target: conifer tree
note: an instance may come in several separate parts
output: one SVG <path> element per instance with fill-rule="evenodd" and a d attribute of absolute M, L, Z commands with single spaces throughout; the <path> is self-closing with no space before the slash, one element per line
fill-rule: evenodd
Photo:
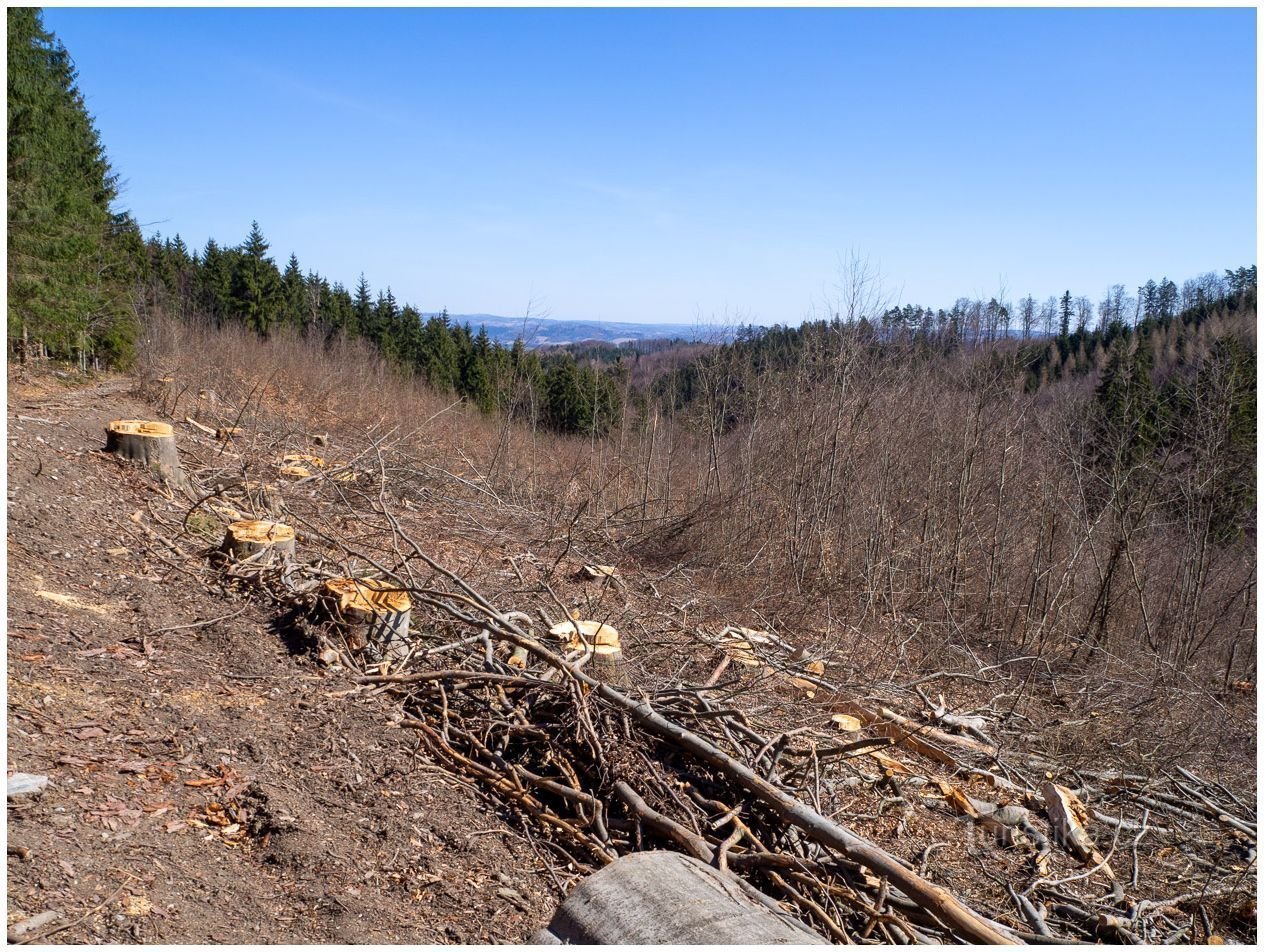
<path fill-rule="evenodd" d="M 251 231 L 240 249 L 241 254 L 233 270 L 232 285 L 232 297 L 235 314 L 254 330 L 265 335 L 277 320 L 281 299 L 281 280 L 275 264 L 267 255 L 269 247 L 257 222 L 252 222 Z"/>
<path fill-rule="evenodd" d="M 11 345 L 21 357 L 36 344 L 57 357 L 85 356 L 108 337 L 111 351 L 102 355 L 120 364 L 128 361 L 135 329 L 122 281 L 135 265 L 126 259 L 127 245 L 115 240 L 128 234 L 131 219 L 113 214 L 110 206 L 117 194 L 117 182 L 76 82 L 77 75 L 68 52 L 44 26 L 37 8 L 8 8 L 8 331 Z"/>
<path fill-rule="evenodd" d="M 296 255 L 292 252 L 281 280 L 282 286 L 283 310 L 282 319 L 286 324 L 295 327 L 303 327 L 308 321 L 308 299 L 306 283 L 301 271 Z"/>

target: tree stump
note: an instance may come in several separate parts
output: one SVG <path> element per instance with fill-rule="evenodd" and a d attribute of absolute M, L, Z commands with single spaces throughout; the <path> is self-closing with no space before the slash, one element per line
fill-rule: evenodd
<path fill-rule="evenodd" d="M 280 464 L 280 474 L 288 479 L 299 480 L 310 478 L 325 467 L 325 460 L 319 457 L 305 454 L 286 454 Z"/>
<path fill-rule="evenodd" d="M 222 548 L 233 560 L 238 561 L 253 557 L 253 561 L 262 564 L 268 564 L 277 559 L 286 560 L 295 557 L 295 531 L 289 526 L 281 523 L 259 520 L 243 520 L 229 524 Z M 256 555 L 266 551 L 266 555 Z"/>
<path fill-rule="evenodd" d="M 584 652 L 581 662 L 590 676 L 616 687 L 629 688 L 633 686 L 628 670 L 618 631 L 611 626 L 591 620 L 566 621 L 550 629 L 550 634 L 566 640 L 566 650 L 571 651 L 580 650 Z"/>
<path fill-rule="evenodd" d="M 253 511 L 267 514 L 274 517 L 280 517 L 286 510 L 284 499 L 277 486 L 263 483 L 247 481 L 244 485 L 244 493 Z"/>
<path fill-rule="evenodd" d="M 179 460 L 172 426 L 159 422 L 135 420 L 116 420 L 106 427 L 107 439 L 105 450 L 141 464 L 158 475 L 163 482 L 176 488 L 184 488 L 188 485 Z"/>
<path fill-rule="evenodd" d="M 321 589 L 326 609 L 335 622 L 343 629 L 348 645 L 354 651 L 367 653 L 372 660 L 384 659 L 398 661 L 406 657 L 411 647 L 409 636 L 411 601 L 408 593 L 393 583 L 375 579 L 335 578 L 325 582 Z"/>
<path fill-rule="evenodd" d="M 780 909 L 772 899 L 730 873 L 720 871 L 692 857 L 665 851 L 632 852 L 582 881 L 559 906 L 548 926 L 531 937 L 534 944 L 601 945 L 767 945 L 771 944 L 828 945 L 823 938 Z"/>

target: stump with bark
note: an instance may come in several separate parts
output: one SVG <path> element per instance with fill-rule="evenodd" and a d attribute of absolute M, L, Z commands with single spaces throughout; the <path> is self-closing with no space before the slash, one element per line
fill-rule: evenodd
<path fill-rule="evenodd" d="M 609 684 L 621 687 L 631 687 L 632 683 L 618 631 L 611 626 L 590 620 L 566 621 L 554 627 L 549 632 L 555 637 L 565 639 L 567 651 L 583 651 L 581 662 L 592 677 Z"/>
<path fill-rule="evenodd" d="M 250 558 L 252 562 L 266 564 L 278 560 L 294 559 L 295 553 L 295 533 L 293 528 L 282 523 L 260 520 L 242 520 L 229 525 L 221 549 L 237 562 Z"/>
<path fill-rule="evenodd" d="M 106 427 L 107 440 L 105 450 L 141 464 L 158 475 L 163 482 L 173 487 L 184 489 L 188 484 L 180 463 L 172 427 L 166 423 L 137 420 L 115 420 Z"/>
<path fill-rule="evenodd" d="M 411 644 L 409 638 L 411 600 L 408 593 L 392 583 L 374 579 L 336 578 L 325 581 L 321 592 L 325 612 L 342 629 L 348 645 L 353 652 L 365 652 L 371 657 L 400 661 L 408 655 Z"/>
<path fill-rule="evenodd" d="M 244 493 L 254 511 L 264 513 L 276 517 L 282 515 L 286 510 L 284 499 L 277 486 L 269 484 L 249 481 L 244 484 Z"/>

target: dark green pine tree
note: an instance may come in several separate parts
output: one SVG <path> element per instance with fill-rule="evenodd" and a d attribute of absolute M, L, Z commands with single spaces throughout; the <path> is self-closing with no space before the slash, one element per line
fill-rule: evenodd
<path fill-rule="evenodd" d="M 544 423 L 559 432 L 583 432 L 589 422 L 585 409 L 583 395 L 580 391 L 578 370 L 573 357 L 568 352 L 560 359 L 554 361 L 543 376 L 541 399 Z"/>
<path fill-rule="evenodd" d="M 282 319 L 285 324 L 297 328 L 304 327 L 309 319 L 308 297 L 306 282 L 300 268 L 296 255 L 292 253 L 281 278 L 283 303 L 282 310 Z"/>
<path fill-rule="evenodd" d="M 1060 337 L 1065 339 L 1069 336 L 1072 316 L 1072 298 L 1071 293 L 1068 289 L 1061 298 L 1059 307 L 1060 315 Z"/>
<path fill-rule="evenodd" d="M 130 219 L 113 215 L 110 207 L 117 194 L 117 183 L 76 83 L 77 75 L 68 52 L 43 25 L 38 8 L 8 8 L 8 332 L 11 349 L 22 357 L 41 347 L 54 357 L 102 356 L 120 365 L 130 359 L 135 330 L 124 280 L 138 263 L 125 259 L 128 243 L 114 240 L 128 233 Z"/>
<path fill-rule="evenodd" d="M 269 247 L 257 222 L 252 222 L 251 230 L 240 250 L 240 256 L 233 270 L 232 285 L 232 297 L 234 312 L 247 326 L 265 335 L 278 320 L 281 301 L 281 282 L 280 275 L 273 260 L 266 255 Z"/>
<path fill-rule="evenodd" d="M 370 286 L 362 272 L 354 294 L 352 308 L 353 322 L 345 329 L 348 336 L 352 337 L 362 335 L 372 338 L 373 332 L 373 302 Z"/>
<path fill-rule="evenodd" d="M 199 307 L 219 324 L 227 318 L 231 308 L 232 261 L 230 255 L 224 252 L 213 239 L 208 239 L 202 254 L 201 265 L 195 283 L 195 299 Z"/>
<path fill-rule="evenodd" d="M 456 389 L 459 376 L 459 352 L 451 331 L 445 311 L 442 315 L 431 316 L 422 329 L 419 362 L 419 368 L 430 386 L 441 392 L 451 392 Z"/>

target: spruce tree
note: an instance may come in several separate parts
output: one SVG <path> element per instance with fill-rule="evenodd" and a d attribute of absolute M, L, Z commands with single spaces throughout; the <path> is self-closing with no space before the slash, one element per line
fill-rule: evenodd
<path fill-rule="evenodd" d="M 240 256 L 233 271 L 232 284 L 232 299 L 235 314 L 249 327 L 265 335 L 278 318 L 281 298 L 281 280 L 275 264 L 267 255 L 269 247 L 257 222 L 252 222 L 251 230 L 240 250 Z"/>
<path fill-rule="evenodd" d="M 282 276 L 283 322 L 294 327 L 302 327 L 308 322 L 308 298 L 306 282 L 300 268 L 296 255 L 292 253 Z"/>
<path fill-rule="evenodd" d="M 102 355 L 120 364 L 128 361 L 135 328 L 126 299 L 125 279 L 136 263 L 126 259 L 127 241 L 130 219 L 114 216 L 110 207 L 117 194 L 117 183 L 76 82 L 77 75 L 68 52 L 43 25 L 38 9 L 17 7 L 8 9 L 8 329 L 11 345 L 21 357 L 38 344 L 54 357 L 86 357 L 108 338 L 110 351 Z"/>

